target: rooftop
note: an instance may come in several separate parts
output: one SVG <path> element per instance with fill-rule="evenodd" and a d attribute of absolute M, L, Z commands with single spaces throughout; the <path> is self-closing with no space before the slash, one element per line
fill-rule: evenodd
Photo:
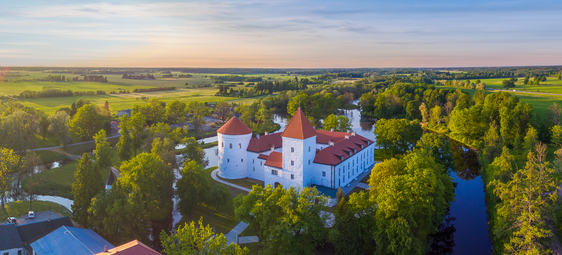
<path fill-rule="evenodd" d="M 3 225 L 0 225 L 0 251 L 4 251 L 7 250 L 20 248 L 20 249 L 24 247 L 19 235 L 15 224 L 7 224 Z"/>
<path fill-rule="evenodd" d="M 108 255 L 112 254 L 127 255 L 159 255 L 161 254 L 157 252 L 151 248 L 141 242 L 137 241 L 139 240 L 135 240 L 130 242 L 114 248 L 113 249 L 109 249 L 108 252 L 103 252 L 96 254 L 99 255 Z"/>
<path fill-rule="evenodd" d="M 236 135 L 251 134 L 252 130 L 236 117 L 232 117 L 229 121 L 216 131 L 219 133 L 229 135 Z"/>
<path fill-rule="evenodd" d="M 104 251 L 104 246 L 111 248 L 115 247 L 92 230 L 63 226 L 42 238 L 32 243 L 31 246 L 36 254 L 72 254 L 76 255 L 87 254 L 96 254 Z"/>
<path fill-rule="evenodd" d="M 276 152 L 271 152 L 267 159 L 265 163 L 265 165 L 274 167 L 282 169 L 282 164 L 283 160 L 282 157 L 282 153 Z"/>
<path fill-rule="evenodd" d="M 363 149 L 370 145 L 374 143 L 374 142 L 362 136 L 358 135 L 354 133 L 332 132 L 328 133 L 334 133 L 334 136 L 329 140 L 333 141 L 333 145 L 329 145 L 325 148 L 319 151 L 315 156 L 314 163 L 329 165 L 337 165 L 359 152 Z M 339 139 L 340 134 L 344 134 L 344 139 Z M 324 133 L 327 137 L 330 134 Z"/>
<path fill-rule="evenodd" d="M 286 137 L 298 139 L 306 139 L 317 135 L 316 131 L 305 115 L 303 111 L 299 108 L 286 127 L 282 134 L 283 137 Z"/>
<path fill-rule="evenodd" d="M 261 152 L 265 151 L 270 150 L 272 146 L 276 148 L 278 148 L 282 146 L 282 140 L 281 133 L 273 133 L 275 134 L 270 134 L 258 137 L 260 138 L 255 137 L 251 139 L 247 149 L 248 151 L 257 152 Z"/>

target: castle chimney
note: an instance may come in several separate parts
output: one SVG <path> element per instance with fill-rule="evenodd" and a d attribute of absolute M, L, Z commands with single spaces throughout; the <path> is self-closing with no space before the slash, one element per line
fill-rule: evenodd
<path fill-rule="evenodd" d="M 266 130 L 265 135 L 268 135 L 268 132 Z"/>
<path fill-rule="evenodd" d="M 354 136 L 357 134 L 354 132 L 351 133 L 353 137 Z"/>
<path fill-rule="evenodd" d="M 271 147 L 271 152 L 273 152 L 275 148 L 275 146 L 273 144 Z"/>
<path fill-rule="evenodd" d="M 349 140 L 349 135 L 345 135 L 345 139 Z"/>
<path fill-rule="evenodd" d="M 348 133 L 350 133 L 350 130 L 345 131 Z"/>
<path fill-rule="evenodd" d="M 331 132 L 334 132 L 334 128 L 331 128 Z"/>
<path fill-rule="evenodd" d="M 258 133 L 256 136 L 256 137 L 259 141 L 260 136 Z"/>
<path fill-rule="evenodd" d="M 102 251 L 107 252 L 108 252 L 108 246 L 106 245 L 104 245 L 104 250 Z"/>

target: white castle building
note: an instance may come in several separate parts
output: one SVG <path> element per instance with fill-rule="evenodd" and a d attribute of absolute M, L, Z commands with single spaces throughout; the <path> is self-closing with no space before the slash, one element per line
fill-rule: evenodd
<path fill-rule="evenodd" d="M 336 189 L 349 183 L 362 173 L 370 171 L 374 163 L 374 142 L 362 136 L 352 133 L 315 130 L 300 108 L 299 108 L 283 132 L 252 137 L 252 130 L 235 116 L 217 131 L 218 139 L 218 158 L 219 176 L 226 179 L 252 178 L 262 181 L 266 184 L 301 187 L 313 185 L 319 185 Z"/>

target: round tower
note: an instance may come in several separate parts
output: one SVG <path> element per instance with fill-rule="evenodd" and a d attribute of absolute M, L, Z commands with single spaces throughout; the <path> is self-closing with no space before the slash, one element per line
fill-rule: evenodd
<path fill-rule="evenodd" d="M 236 117 L 232 117 L 227 123 L 217 130 L 218 142 L 218 162 L 219 176 L 228 179 L 238 179 L 247 177 L 247 151 L 248 145 L 252 137 L 252 130 Z"/>

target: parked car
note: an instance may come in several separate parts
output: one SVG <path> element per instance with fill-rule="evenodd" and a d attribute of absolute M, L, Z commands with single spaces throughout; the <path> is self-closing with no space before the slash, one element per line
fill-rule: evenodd
<path fill-rule="evenodd" d="M 8 223 L 11 223 L 16 224 L 17 222 L 15 217 L 8 217 L 7 220 L 8 218 Z"/>
<path fill-rule="evenodd" d="M 28 214 L 28 218 L 30 219 L 34 219 L 35 217 L 34 211 L 29 211 Z"/>

